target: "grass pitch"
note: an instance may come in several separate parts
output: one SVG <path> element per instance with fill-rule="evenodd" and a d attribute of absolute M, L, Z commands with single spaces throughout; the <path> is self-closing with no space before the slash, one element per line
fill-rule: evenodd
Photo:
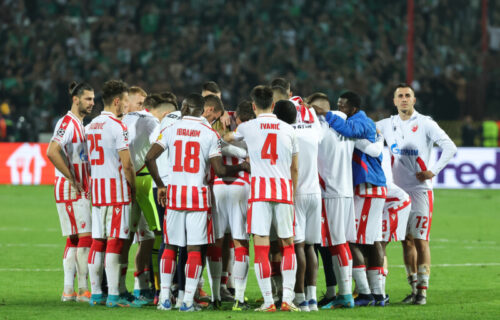
<path fill-rule="evenodd" d="M 392 244 L 388 247 L 389 271 L 387 282 L 387 292 L 392 300 L 390 306 L 383 308 L 356 308 L 348 310 L 329 310 L 316 313 L 295 313 L 260 314 L 253 312 L 237 313 L 230 311 L 230 304 L 223 304 L 229 311 L 182 314 L 176 311 L 160 312 L 154 307 L 139 309 L 108 309 L 104 307 L 92 308 L 85 304 L 59 302 L 63 284 L 62 257 L 65 242 L 62 238 L 51 186 L 0 186 L 0 319 L 65 319 L 70 317 L 76 319 L 170 319 L 185 318 L 208 319 L 255 319 L 274 318 L 279 319 L 302 318 L 321 319 L 325 318 L 360 319 L 500 319 L 500 190 L 435 190 L 435 209 L 431 236 L 432 264 L 427 306 L 406 306 L 399 303 L 409 292 L 402 260 L 402 251 L 399 244 Z M 261 295 L 251 267 L 246 295 L 251 303 Z M 323 270 L 319 270 L 318 299 L 324 289 Z M 133 287 L 133 266 L 129 268 L 128 289 Z"/>

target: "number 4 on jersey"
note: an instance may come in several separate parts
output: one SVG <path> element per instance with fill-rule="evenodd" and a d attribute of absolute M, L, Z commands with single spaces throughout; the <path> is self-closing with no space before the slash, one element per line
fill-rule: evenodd
<path fill-rule="evenodd" d="M 271 165 L 276 165 L 276 161 L 278 158 L 277 149 L 276 144 L 277 146 L 277 134 L 275 133 L 269 133 L 264 143 L 263 147 L 261 151 L 261 158 L 264 159 L 269 159 L 271 163 Z"/>

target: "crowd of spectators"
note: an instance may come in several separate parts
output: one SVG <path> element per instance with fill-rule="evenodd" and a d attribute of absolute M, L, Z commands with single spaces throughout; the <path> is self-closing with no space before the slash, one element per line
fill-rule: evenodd
<path fill-rule="evenodd" d="M 203 82 L 214 79 L 220 85 L 224 102 L 230 109 L 246 96 L 254 85 L 268 82 L 278 75 L 292 80 L 294 93 L 304 95 L 321 90 L 334 100 L 346 87 L 363 95 L 365 108 L 377 117 L 392 111 L 391 93 L 394 85 L 406 79 L 407 1 L 347 0 L 226 1 L 222 0 L 83 0 L 4 0 L 0 4 L 0 102 L 8 102 L 11 118 L 30 122 L 33 131 L 51 131 L 52 122 L 69 108 L 67 85 L 73 80 L 87 81 L 98 90 L 109 78 L 119 78 L 150 91 L 171 90 L 180 97 L 192 91 L 199 91 Z M 454 120 L 466 115 L 472 103 L 484 103 L 500 103 L 498 83 L 494 79 L 499 77 L 498 54 L 491 50 L 481 53 L 481 2 L 464 0 L 415 0 L 415 24 L 414 85 L 421 110 L 439 119 Z M 489 1 L 489 20 L 500 24 L 500 7 Z"/>

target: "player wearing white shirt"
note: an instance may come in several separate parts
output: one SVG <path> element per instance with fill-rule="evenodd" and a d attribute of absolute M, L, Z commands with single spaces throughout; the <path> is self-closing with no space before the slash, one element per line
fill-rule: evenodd
<path fill-rule="evenodd" d="M 55 167 L 55 186 L 54 193 L 63 236 L 67 237 L 66 245 L 63 258 L 64 276 L 64 289 L 62 295 L 62 301 L 88 301 L 90 297 L 87 281 L 88 272 L 87 259 L 91 243 L 91 214 L 89 194 L 90 183 L 89 179 L 90 169 L 88 161 L 88 153 L 86 136 L 82 121 L 85 116 L 91 113 L 94 103 L 94 92 L 91 86 L 85 83 L 79 83 L 74 82 L 70 85 L 69 92 L 72 99 L 71 110 L 57 122 L 47 153 L 49 159 Z M 74 289 L 75 270 L 78 277 L 78 295 Z"/>
<path fill-rule="evenodd" d="M 168 310 L 172 308 L 170 297 L 170 289 L 174 272 L 177 247 L 187 245 L 188 255 L 186 266 L 186 278 L 185 293 L 180 311 L 196 311 L 193 301 L 202 268 L 201 247 L 209 243 L 213 243 L 213 229 L 210 208 L 210 191 L 206 182 L 207 172 L 211 165 L 217 175 L 222 176 L 232 175 L 242 170 L 249 170 L 248 164 L 244 163 L 233 166 L 223 166 L 220 148 L 220 136 L 213 130 L 204 124 L 201 116 L 204 103 L 203 96 L 196 94 L 191 94 L 183 101 L 182 108 L 183 118 L 165 129 L 160 135 L 146 156 L 146 164 L 158 188 L 158 197 L 160 201 L 166 208 L 164 222 L 164 240 L 166 245 L 163 253 L 161 265 L 161 294 L 158 308 L 162 310 Z M 156 164 L 156 159 L 165 149 L 169 150 L 169 183 L 166 188 L 159 176 Z"/>
<path fill-rule="evenodd" d="M 352 257 L 348 242 L 356 242 L 354 203 L 353 199 L 352 158 L 355 147 L 371 156 L 376 156 L 381 153 L 383 146 L 383 138 L 379 138 L 376 143 L 371 143 L 367 140 L 359 140 L 347 138 L 332 129 L 322 116 L 319 117 L 323 132 L 323 139 L 319 147 L 318 160 L 318 165 L 323 202 L 322 221 L 322 245 L 328 247 L 331 254 L 335 275 L 339 288 L 339 296 L 334 300 L 323 307 L 324 309 L 343 307 L 351 308 L 355 306 L 352 296 Z M 330 110 L 330 104 L 324 94 L 311 102 L 317 113 L 323 115 Z M 332 112 L 345 120 L 346 115 L 338 111 Z"/>
<path fill-rule="evenodd" d="M 124 239 L 128 238 L 130 234 L 130 210 L 131 202 L 135 195 L 135 171 L 130 157 L 128 133 L 127 128 L 116 116 L 123 113 L 123 109 L 128 105 L 128 87 L 123 81 L 111 80 L 104 84 L 103 95 L 104 111 L 91 122 L 87 134 L 89 157 L 92 173 L 92 236 L 94 240 L 89 255 L 89 267 L 92 290 L 91 305 L 103 304 L 104 300 L 101 289 L 103 263 L 105 267 L 108 287 L 108 295 L 106 303 L 107 307 L 141 306 L 119 297 L 120 255 L 122 251 Z"/>
<path fill-rule="evenodd" d="M 144 110 L 141 104 L 137 105 L 131 104 L 129 111 L 123 118 L 123 121 L 127 126 L 129 133 L 130 144 L 129 148 L 136 173 L 136 201 L 132 203 L 131 222 L 131 232 L 135 232 L 139 243 L 135 261 L 136 265 L 134 276 L 134 296 L 145 303 L 153 302 L 153 295 L 149 286 L 150 272 L 149 268 L 155 236 L 153 232 L 161 230 L 154 200 L 152 186 L 152 179 L 145 167 L 145 157 L 151 146 L 157 138 L 159 133 L 159 120 L 163 115 L 160 107 L 163 100 L 158 93 L 145 97 L 144 104 L 151 112 Z M 131 94 L 130 90 L 129 93 L 136 98 L 143 95 L 136 94 Z M 126 271 L 122 269 L 122 277 L 125 278 Z M 161 235 L 158 231 L 158 238 L 161 239 Z"/>
<path fill-rule="evenodd" d="M 293 203 L 298 175 L 298 145 L 293 127 L 278 119 L 271 113 L 274 105 L 271 87 L 263 86 L 256 86 L 251 93 L 253 108 L 257 118 L 240 125 L 235 133 L 230 133 L 225 136 L 225 141 L 244 140 L 247 145 L 252 170 L 250 203 L 247 215 L 248 232 L 254 235 L 255 253 L 255 271 L 264 300 L 264 304 L 257 311 L 275 312 L 276 308 L 273 300 L 271 287 L 269 253 L 269 237 L 272 224 L 276 230 L 283 253 L 281 268 L 283 280 L 283 301 L 280 310 L 289 311 L 300 311 L 292 302 L 294 293 L 296 270 L 296 260 L 293 242 L 294 230 L 294 216 Z"/>
<path fill-rule="evenodd" d="M 392 170 L 394 182 L 410 195 L 412 203 L 410 215 L 408 222 L 407 237 L 403 244 L 405 262 L 409 281 L 412 286 L 412 293 L 403 301 L 407 303 L 425 304 L 430 272 L 430 258 L 429 239 L 433 210 L 433 196 L 431 179 L 441 171 L 456 153 L 456 146 L 442 129 L 430 117 L 422 115 L 416 111 L 414 107 L 416 100 L 413 89 L 408 84 L 401 84 L 395 89 L 393 101 L 399 113 L 378 122 L 377 126 L 384 136 L 389 147 L 391 155 Z M 432 168 L 428 168 L 431 151 L 434 144 L 438 145 L 443 151 L 440 158 Z"/>

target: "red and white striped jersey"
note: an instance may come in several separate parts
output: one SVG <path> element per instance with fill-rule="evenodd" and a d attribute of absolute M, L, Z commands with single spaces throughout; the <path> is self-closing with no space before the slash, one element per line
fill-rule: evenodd
<path fill-rule="evenodd" d="M 84 190 L 83 194 L 77 194 L 75 190 L 59 170 L 55 169 L 55 199 L 57 203 L 71 201 L 79 199 L 83 197 L 89 198 L 89 169 L 87 142 L 83 125 L 79 119 L 69 110 L 68 113 L 57 122 L 51 141 L 58 143 L 61 147 L 65 155 L 64 159 L 74 176 L 77 182 L 81 184 Z"/>
<path fill-rule="evenodd" d="M 299 153 L 299 148 L 293 127 L 277 118 L 275 114 L 260 114 L 257 118 L 240 124 L 234 134 L 234 139 L 239 140 L 244 139 L 247 145 L 252 173 L 251 184 L 251 195 L 249 202 L 265 201 L 286 203 L 293 204 L 293 188 L 290 169 L 292 162 L 292 155 Z"/>
<path fill-rule="evenodd" d="M 316 114 L 312 108 L 308 108 L 305 104 L 300 96 L 295 96 L 288 99 L 295 105 L 297 112 L 297 118 L 296 122 L 299 123 L 313 123 L 318 120 L 317 119 Z"/>
<path fill-rule="evenodd" d="M 384 186 L 379 186 L 373 185 L 369 183 L 362 183 L 355 186 L 355 195 L 362 197 L 379 198 L 386 198 L 387 194 L 387 188 Z"/>
<path fill-rule="evenodd" d="M 130 194 L 130 189 L 127 183 L 125 175 L 119 155 L 119 151 L 126 150 L 129 148 L 128 128 L 111 112 L 103 111 L 100 115 L 93 119 L 88 126 L 87 135 L 89 154 L 89 160 L 91 165 L 92 187 L 92 202 L 93 206 L 111 206 L 130 203 L 131 199 Z"/>
<path fill-rule="evenodd" d="M 199 117 L 184 116 L 182 119 L 177 121 L 162 131 L 156 142 L 158 144 L 169 152 L 168 164 L 169 171 L 168 175 L 167 198 L 167 209 L 177 210 L 200 211 L 210 208 L 210 195 L 206 180 L 207 172 L 210 167 L 210 158 L 221 156 L 220 137 L 217 132 L 210 127 L 203 123 L 203 119 Z"/>
<path fill-rule="evenodd" d="M 228 145 L 222 148 L 222 160 L 224 165 L 236 165 L 244 162 L 247 153 L 245 149 L 234 145 Z M 250 174 L 245 171 L 240 171 L 237 176 L 226 177 L 222 178 L 215 176 L 213 185 L 221 184 L 242 186 L 250 183 Z M 242 155 L 239 157 L 234 155 L 233 151 L 237 151 Z"/>

